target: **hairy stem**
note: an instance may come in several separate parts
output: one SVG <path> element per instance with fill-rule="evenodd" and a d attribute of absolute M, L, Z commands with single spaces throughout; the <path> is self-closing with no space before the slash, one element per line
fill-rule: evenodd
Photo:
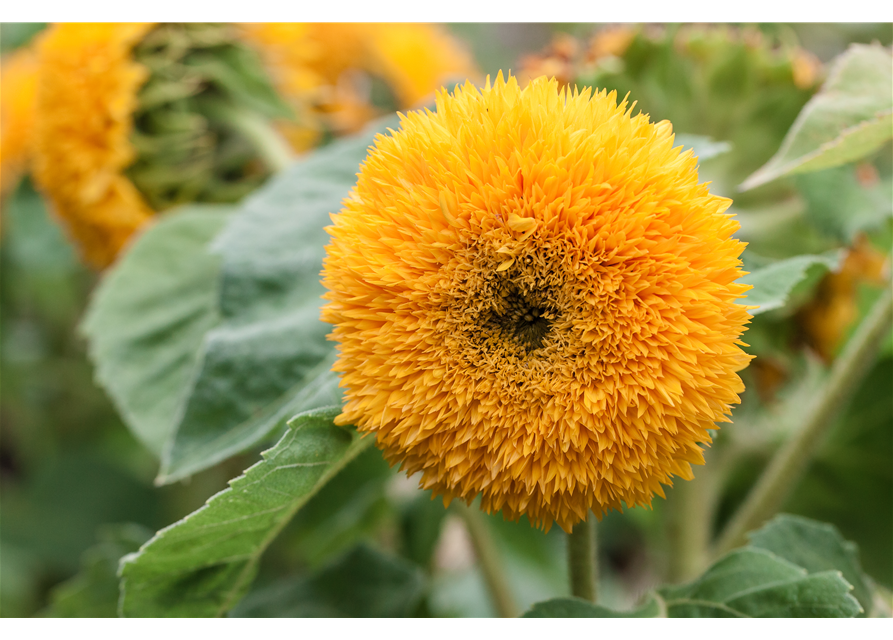
<path fill-rule="evenodd" d="M 687 481 L 680 480 L 674 483 L 667 505 L 668 512 L 667 533 L 670 551 L 669 557 L 668 578 L 670 582 L 681 582 L 698 574 L 706 562 L 711 537 L 715 503 L 712 489 L 715 485 L 715 479 L 709 459 L 706 465 L 698 468 L 698 474 L 695 480 Z"/>
<path fill-rule="evenodd" d="M 508 585 L 493 539 L 480 511 L 474 507 L 469 507 L 462 503 L 457 501 L 457 511 L 465 523 L 495 608 L 499 617 L 510 618 L 519 616 L 518 609 Z"/>
<path fill-rule="evenodd" d="M 815 396 L 815 400 L 805 413 L 802 426 L 788 442 L 777 452 L 744 502 L 730 521 L 716 543 L 714 555 L 720 555 L 745 542 L 745 533 L 759 526 L 778 511 L 805 471 L 811 459 L 840 410 L 845 407 L 870 367 L 883 340 L 888 337 L 893 323 L 893 290 L 888 286 L 836 360 L 824 386 Z"/>
<path fill-rule="evenodd" d="M 589 518 L 576 524 L 572 532 L 567 536 L 568 552 L 568 565 L 571 591 L 572 595 L 594 602 L 597 602 L 597 536 L 595 518 L 590 514 Z"/>

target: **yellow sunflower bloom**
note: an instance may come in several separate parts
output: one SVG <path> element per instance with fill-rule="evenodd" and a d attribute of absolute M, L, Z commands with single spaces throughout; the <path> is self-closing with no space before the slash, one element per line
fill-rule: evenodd
<path fill-rule="evenodd" d="M 99 267 L 108 265 L 135 231 L 148 221 L 154 213 L 134 185 L 122 172 L 136 159 L 130 139 L 133 126 L 132 115 L 137 105 L 137 92 L 148 76 L 147 69 L 133 61 L 131 51 L 152 26 L 148 24 L 59 24 L 49 29 L 40 39 L 38 48 L 41 67 L 35 126 L 35 177 L 53 202 L 55 212 L 62 218 L 89 263 Z"/>
<path fill-rule="evenodd" d="M 725 421 L 743 386 L 737 373 L 750 361 L 738 340 L 749 318 L 745 307 L 735 303 L 749 287 L 738 282 L 743 244 L 731 236 L 739 225 L 725 212 L 731 201 L 711 194 L 698 181 L 695 158 L 674 148 L 670 123 L 653 123 L 611 94 L 560 90 L 556 81 L 540 78 L 522 90 L 513 76 L 479 90 L 468 82 L 453 95 L 438 94 L 436 113 L 408 113 L 395 133 L 378 137 L 341 212 L 333 216 L 323 275 L 328 290 L 321 317 L 335 326 L 330 338 L 340 343 L 337 365 L 347 401 L 338 421 L 374 435 L 386 458 L 411 474 L 421 471 L 421 487 L 469 502 L 481 493 L 483 509 L 517 519 L 523 514 L 547 530 L 554 521 L 567 532 L 593 510 L 599 518 L 606 510 L 649 503 L 675 475 L 689 480 L 716 423 Z"/>
<path fill-rule="evenodd" d="M 159 211 L 188 202 L 235 202 L 262 182 L 290 150 L 284 147 L 264 158 L 245 128 L 239 128 L 234 108 L 258 124 L 261 120 L 283 122 L 281 130 L 294 151 L 310 150 L 327 133 L 353 132 L 383 111 L 371 103 L 370 82 L 361 73 L 371 73 L 386 83 L 404 106 L 439 88 L 449 75 L 466 75 L 471 66 L 460 47 L 436 29 L 422 25 L 285 24 L 228 25 L 64 24 L 52 26 L 40 40 L 38 48 L 42 73 L 37 94 L 35 138 L 35 176 L 90 264 L 101 268 L 110 264 L 130 237 Z"/>
<path fill-rule="evenodd" d="M 282 123 L 282 131 L 296 150 L 313 148 L 326 128 L 341 133 L 356 132 L 379 113 L 370 101 L 370 80 L 377 77 L 394 93 L 395 108 L 413 107 L 450 80 L 474 77 L 477 71 L 467 50 L 437 26 L 422 24 L 296 23 L 256 23 L 240 25 L 243 38 L 258 49 L 280 92 L 290 102 L 297 115 L 297 124 Z"/>
<path fill-rule="evenodd" d="M 34 116 L 34 104 L 37 82 L 37 59 L 30 47 L 18 51 L 3 60 L 0 70 L 0 194 L 4 194 L 13 189 L 24 172 L 30 157 L 30 148 Z"/>
<path fill-rule="evenodd" d="M 370 71 L 379 74 L 394 91 L 400 108 L 417 106 L 449 80 L 465 80 L 476 75 L 477 71 L 468 52 L 439 27 L 427 24 L 401 24 L 376 24 L 370 32 Z"/>

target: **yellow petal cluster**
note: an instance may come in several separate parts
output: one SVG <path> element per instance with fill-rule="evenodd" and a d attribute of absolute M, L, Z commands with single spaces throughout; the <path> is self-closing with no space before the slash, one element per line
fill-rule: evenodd
<path fill-rule="evenodd" d="M 407 113 L 396 133 L 378 137 L 342 210 L 333 217 L 323 274 L 328 293 L 321 317 L 332 324 L 339 355 L 334 370 L 340 372 L 347 402 L 337 421 L 374 435 L 387 460 L 421 476 L 420 486 L 446 498 L 470 501 L 480 494 L 483 508 L 515 520 L 525 513 L 537 526 L 570 529 L 590 513 L 649 503 L 675 475 L 689 480 L 716 423 L 725 422 L 743 387 L 737 372 L 749 362 L 739 339 L 749 318 L 745 307 L 736 303 L 749 287 L 738 282 L 743 244 L 731 236 L 739 225 L 725 212 L 730 203 L 699 184 L 695 157 L 674 147 L 670 122 L 653 123 L 611 94 L 560 90 L 557 81 L 540 78 L 522 90 L 515 79 L 499 77 L 480 90 L 467 83 L 452 95 L 438 94 L 436 112 Z"/>
<path fill-rule="evenodd" d="M 296 150 L 305 150 L 314 147 L 326 127 L 342 134 L 357 131 L 377 114 L 369 100 L 370 76 L 380 78 L 393 92 L 401 108 L 416 106 L 419 101 L 432 94 L 450 79 L 464 79 L 477 73 L 471 57 L 463 47 L 437 26 L 425 24 L 293 23 L 255 23 L 241 25 L 243 39 L 260 53 L 278 90 L 293 106 L 297 115 L 297 124 L 282 124 L 282 131 Z"/>
<path fill-rule="evenodd" d="M 34 173 L 37 181 L 52 202 L 54 211 L 62 220 L 88 262 L 97 267 L 107 267 L 135 231 L 148 221 L 154 213 L 133 184 L 122 174 L 134 159 L 134 149 L 129 141 L 138 91 L 147 78 L 147 69 L 131 60 L 131 50 L 153 25 L 146 24 L 90 24 L 69 23 L 53 25 L 40 37 L 38 48 L 40 69 L 34 129 L 35 159 Z"/>
<path fill-rule="evenodd" d="M 30 157 L 30 148 L 33 124 L 33 112 L 37 81 L 37 59 L 30 47 L 18 51 L 5 58 L 0 66 L 0 194 L 4 194 L 13 188 L 24 172 Z"/>

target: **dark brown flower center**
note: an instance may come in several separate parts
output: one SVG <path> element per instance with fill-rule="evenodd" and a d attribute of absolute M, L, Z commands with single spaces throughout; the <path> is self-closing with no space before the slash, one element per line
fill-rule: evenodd
<path fill-rule="evenodd" d="M 509 341 L 520 345 L 528 353 L 542 347 L 551 327 L 551 314 L 546 306 L 532 295 L 526 295 L 514 287 L 510 287 L 503 293 L 501 303 L 492 313 L 486 323 L 488 329 L 487 333 L 495 334 L 500 341 Z"/>

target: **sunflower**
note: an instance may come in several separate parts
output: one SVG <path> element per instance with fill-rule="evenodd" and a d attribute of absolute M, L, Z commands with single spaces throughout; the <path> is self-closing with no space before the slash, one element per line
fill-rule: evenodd
<path fill-rule="evenodd" d="M 287 99 L 298 115 L 296 123 L 281 123 L 281 129 L 296 150 L 310 149 L 329 131 L 336 134 L 354 133 L 383 110 L 413 107 L 451 79 L 465 79 L 478 73 L 466 49 L 437 26 L 424 24 L 294 23 L 257 23 L 241 25 L 242 38 L 260 52 L 280 93 Z M 375 83 L 379 83 L 386 95 L 375 95 Z"/>
<path fill-rule="evenodd" d="M 674 148 L 670 122 L 652 123 L 613 94 L 560 90 L 557 81 L 539 78 L 522 90 L 514 77 L 499 77 L 480 91 L 468 82 L 452 95 L 438 93 L 436 112 L 410 112 L 393 135 L 378 137 L 341 212 L 333 216 L 323 275 L 328 290 L 321 317 L 335 326 L 329 338 L 339 343 L 336 365 L 347 402 L 337 421 L 374 434 L 388 461 L 421 476 L 420 486 L 446 498 L 470 502 L 480 493 L 482 508 L 516 520 L 523 514 L 547 530 L 554 521 L 567 531 L 594 511 L 598 518 L 609 509 L 648 504 L 675 475 L 689 480 L 716 423 L 725 421 L 743 386 L 737 374 L 749 361 L 738 340 L 748 320 L 746 307 L 735 303 L 749 287 L 738 282 L 743 244 L 731 236 L 739 225 L 725 212 L 730 203 L 699 184 L 695 157 Z"/>
<path fill-rule="evenodd" d="M 111 263 L 131 236 L 159 212 L 189 202 L 235 202 L 258 186 L 294 152 L 308 150 L 329 136 L 354 131 L 383 110 L 373 103 L 368 80 L 356 76 L 364 70 L 380 76 L 402 105 L 436 89 L 451 74 L 467 75 L 471 67 L 459 46 L 426 25 L 224 25 L 194 24 L 55 24 L 39 39 L 38 52 L 41 69 L 35 111 L 35 177 L 89 262 L 100 269 Z M 256 132 L 277 122 L 290 146 L 273 134 L 260 139 Z M 392 37 L 405 38 L 408 49 L 388 45 Z M 415 45 L 426 37 L 430 44 L 426 58 Z"/>
<path fill-rule="evenodd" d="M 62 217 L 89 262 L 97 266 L 108 265 L 132 233 L 150 219 L 153 212 L 123 171 L 136 157 L 129 139 L 132 129 L 132 115 L 137 105 L 137 91 L 147 78 L 147 70 L 131 60 L 131 49 L 152 26 L 147 24 L 62 24 L 53 27 L 39 39 L 38 49 L 41 67 L 35 122 L 35 177 L 52 201 L 57 214 Z"/>

